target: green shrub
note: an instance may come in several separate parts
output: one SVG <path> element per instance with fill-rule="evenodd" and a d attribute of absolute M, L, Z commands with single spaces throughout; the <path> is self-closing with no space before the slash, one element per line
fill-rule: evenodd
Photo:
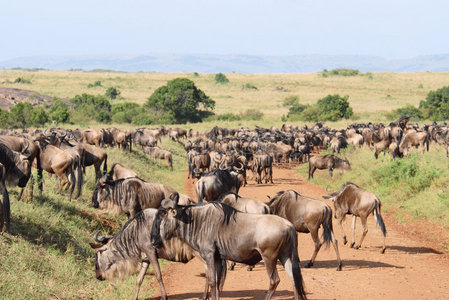
<path fill-rule="evenodd" d="M 20 102 L 13 106 L 10 111 L 9 116 L 9 123 L 11 127 L 16 128 L 26 128 L 32 125 L 33 121 L 32 120 L 33 105 L 29 102 Z"/>
<path fill-rule="evenodd" d="M 69 101 L 73 104 L 72 122 L 73 121 L 76 123 L 81 122 L 83 123 L 87 121 L 94 120 L 101 122 L 109 122 L 111 119 L 111 105 L 108 99 L 103 96 L 99 95 L 96 96 L 85 93 L 81 95 L 77 95 Z"/>
<path fill-rule="evenodd" d="M 421 101 L 419 107 L 423 113 L 423 117 L 427 119 L 427 118 L 431 119 L 435 121 L 445 120 L 449 119 L 449 86 L 447 86 L 434 91 L 430 91 L 427 96 L 426 99 Z"/>
<path fill-rule="evenodd" d="M 258 90 L 258 88 L 254 85 L 250 83 L 246 83 L 246 84 L 242 86 L 242 89 L 251 89 Z"/>
<path fill-rule="evenodd" d="M 321 72 L 321 74 L 323 77 L 334 76 L 356 76 L 361 75 L 360 71 L 356 69 L 338 68 L 327 71 L 329 70 L 325 69 Z"/>
<path fill-rule="evenodd" d="M 106 90 L 105 95 L 105 96 L 112 100 L 117 98 L 120 94 L 120 92 L 117 88 L 113 87 L 110 87 Z"/>
<path fill-rule="evenodd" d="M 203 111 L 213 110 L 215 105 L 215 101 L 211 99 L 201 90 L 196 87 L 193 81 L 186 78 L 176 78 L 167 82 L 167 85 L 162 86 L 155 90 L 153 94 L 148 99 L 144 106 L 152 111 L 158 118 L 167 122 L 173 123 L 200 122 L 203 118 Z"/>
<path fill-rule="evenodd" d="M 393 114 L 394 118 L 392 119 L 397 119 L 404 116 L 408 115 L 412 120 L 420 120 L 423 118 L 423 114 L 421 110 L 410 104 L 403 107 L 397 109 L 393 111 Z"/>
<path fill-rule="evenodd" d="M 299 96 L 294 95 L 290 95 L 285 98 L 284 99 L 282 103 L 283 106 L 286 107 L 292 106 L 299 103 Z"/>
<path fill-rule="evenodd" d="M 342 97 L 337 94 L 333 95 L 329 95 L 323 98 L 318 100 L 317 104 L 320 112 L 320 116 L 321 120 L 326 121 L 335 121 L 339 120 L 343 118 L 347 119 L 351 117 L 353 114 L 352 108 L 349 105 L 348 100 L 349 96 Z"/>
<path fill-rule="evenodd" d="M 67 104 L 61 100 L 59 99 L 53 99 L 52 103 L 48 109 L 49 113 L 49 117 L 50 119 L 58 124 L 61 123 L 65 123 L 69 122 L 70 116 L 69 108 Z"/>
<path fill-rule="evenodd" d="M 45 110 L 40 106 L 39 107 L 35 107 L 32 112 L 32 115 L 31 122 L 33 126 L 40 127 L 42 126 L 49 121 L 49 117 Z"/>
<path fill-rule="evenodd" d="M 138 114 L 139 114 L 139 107 L 141 110 L 141 107 L 136 103 L 124 102 L 126 103 L 121 103 L 112 105 L 111 111 L 112 117 L 112 121 L 116 123 L 131 123 L 134 116 Z"/>
<path fill-rule="evenodd" d="M 102 86 L 102 84 L 100 80 L 98 80 L 93 83 L 89 83 L 87 87 L 89 88 L 100 87 Z"/>
<path fill-rule="evenodd" d="M 22 77 L 19 77 L 15 79 L 14 82 L 15 83 L 27 84 L 31 84 L 31 81 L 26 79 Z"/>
<path fill-rule="evenodd" d="M 9 113 L 8 111 L 1 108 L 0 109 L 0 128 L 7 128 L 9 124 Z"/>
<path fill-rule="evenodd" d="M 215 82 L 220 84 L 224 84 L 229 82 L 229 79 L 224 75 L 226 74 L 221 73 L 217 73 L 215 76 Z"/>
<path fill-rule="evenodd" d="M 231 113 L 227 113 L 219 115 L 218 114 L 215 118 L 216 120 L 223 121 L 230 121 L 228 122 L 235 121 L 239 121 L 243 118 L 240 115 Z"/>

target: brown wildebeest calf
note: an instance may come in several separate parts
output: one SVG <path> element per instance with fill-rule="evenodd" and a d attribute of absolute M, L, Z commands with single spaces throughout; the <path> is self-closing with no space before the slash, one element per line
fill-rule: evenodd
<path fill-rule="evenodd" d="M 381 202 L 376 195 L 361 188 L 355 184 L 350 182 L 347 182 L 342 186 L 338 192 L 332 193 L 328 193 L 326 187 L 326 192 L 332 197 L 324 197 L 333 201 L 335 210 L 335 218 L 338 219 L 341 230 L 343 234 L 343 241 L 345 245 L 347 243 L 346 236 L 343 229 L 342 223 L 345 218 L 346 214 L 353 214 L 353 220 L 352 227 L 353 233 L 351 247 L 354 247 L 355 241 L 355 233 L 356 217 L 360 217 L 364 231 L 362 236 L 358 245 L 355 246 L 355 249 L 359 249 L 368 231 L 367 224 L 367 217 L 372 213 L 373 213 L 384 236 L 383 241 L 382 253 L 384 253 L 386 248 L 385 245 L 386 229 L 381 214 Z"/>
<path fill-rule="evenodd" d="M 323 243 L 328 247 L 331 241 L 335 250 L 338 264 L 337 271 L 341 271 L 342 265 L 338 249 L 338 243 L 334 236 L 332 222 L 332 211 L 330 207 L 322 201 L 302 196 L 292 190 L 281 191 L 267 203 L 270 208 L 272 213 L 288 220 L 293 224 L 298 232 L 306 233 L 310 233 L 315 245 L 315 249 L 311 259 L 306 267 L 311 267 Z M 321 225 L 323 228 L 323 242 L 321 243 L 318 234 Z"/>
<path fill-rule="evenodd" d="M 173 165 L 172 154 L 168 151 L 161 148 L 157 146 L 153 147 L 144 147 L 144 153 L 149 155 L 153 158 L 153 162 L 155 162 L 157 158 L 158 159 L 166 160 L 171 171 L 173 171 Z"/>
<path fill-rule="evenodd" d="M 333 169 L 337 169 L 350 170 L 351 168 L 349 161 L 345 157 L 345 160 L 341 159 L 338 157 L 330 154 L 323 156 L 314 156 L 309 159 L 309 175 L 308 179 L 313 178 L 313 175 L 316 169 L 328 169 L 331 177 L 333 176 Z"/>

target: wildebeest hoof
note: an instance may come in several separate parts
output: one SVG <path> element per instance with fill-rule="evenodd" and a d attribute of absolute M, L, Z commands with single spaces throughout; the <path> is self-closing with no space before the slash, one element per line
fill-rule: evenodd
<path fill-rule="evenodd" d="M 381 254 L 384 254 L 386 249 L 387 248 L 383 248 L 381 252 Z"/>
<path fill-rule="evenodd" d="M 343 239 L 343 244 L 346 245 L 347 244 L 347 240 L 345 236 Z"/>
<path fill-rule="evenodd" d="M 252 271 L 253 270 L 253 266 L 248 266 L 247 271 Z"/>
<path fill-rule="evenodd" d="M 354 248 L 355 242 L 351 243 L 350 247 L 353 248 Z"/>
<path fill-rule="evenodd" d="M 335 270 L 340 271 L 342 270 L 342 264 L 340 263 L 337 267 L 338 268 Z"/>
<path fill-rule="evenodd" d="M 357 250 L 361 248 L 361 245 L 357 245 L 353 248 Z"/>
<path fill-rule="evenodd" d="M 305 267 L 305 268 L 309 268 L 313 266 L 313 262 L 309 261 L 308 265 L 307 263 Z"/>

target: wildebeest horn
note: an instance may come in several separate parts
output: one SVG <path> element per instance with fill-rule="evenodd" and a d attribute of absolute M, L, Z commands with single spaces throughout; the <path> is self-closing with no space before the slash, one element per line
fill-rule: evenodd
<path fill-rule="evenodd" d="M 234 168 L 236 171 L 240 171 L 243 170 L 244 166 L 241 162 L 238 163 L 242 166 L 239 168 L 238 168 L 234 166 Z"/>
<path fill-rule="evenodd" d="M 178 205 L 179 199 L 179 195 L 177 192 L 174 196 L 173 203 L 174 201 L 174 207 L 177 207 Z"/>
<path fill-rule="evenodd" d="M 29 143 L 26 139 L 26 145 L 22 151 L 20 152 L 23 154 L 25 154 L 29 146 Z"/>
<path fill-rule="evenodd" d="M 49 137 L 51 136 L 49 135 L 47 135 L 47 129 L 45 129 L 43 133 L 44 136 Z"/>
<path fill-rule="evenodd" d="M 328 192 L 328 186 L 326 186 L 325 191 L 327 194 L 332 196 L 332 194 Z"/>
<path fill-rule="evenodd" d="M 100 232 L 101 231 L 97 231 L 94 236 L 94 240 L 103 244 L 105 244 L 113 237 L 111 236 L 102 236 L 98 237 L 98 236 Z"/>
<path fill-rule="evenodd" d="M 67 136 L 67 130 L 65 130 L 64 133 L 64 135 L 59 135 L 58 133 L 58 137 L 60 138 L 63 138 Z"/>

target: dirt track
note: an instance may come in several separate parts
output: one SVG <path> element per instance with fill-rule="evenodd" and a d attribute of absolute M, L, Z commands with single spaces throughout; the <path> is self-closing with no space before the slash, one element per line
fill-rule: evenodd
<path fill-rule="evenodd" d="M 387 249 L 385 254 L 380 254 L 381 232 L 374 222 L 374 218 L 369 218 L 368 228 L 369 230 L 362 249 L 356 250 L 349 248 L 351 236 L 351 218 L 347 218 L 344 227 L 349 240 L 347 245 L 342 244 L 341 232 L 334 222 L 334 231 L 339 242 L 340 253 L 343 261 L 343 271 L 336 272 L 336 257 L 333 248 L 322 248 L 313 267 L 309 269 L 301 268 L 309 299 L 443 299 L 449 299 L 449 256 L 438 251 L 438 244 L 434 241 L 423 241 L 416 232 L 402 232 L 406 227 L 394 223 L 394 217 L 384 215 L 387 231 Z M 170 299 L 198 299 L 201 295 L 204 285 L 204 268 L 197 258 L 186 264 L 173 263 L 167 266 L 163 275 L 164 282 Z M 245 266 L 237 265 L 235 271 L 229 271 L 221 297 L 225 299 L 263 299 L 268 285 L 268 278 L 263 263 L 259 263 L 252 272 L 248 272 Z M 240 194 L 252 198 L 267 201 L 267 195 L 271 196 L 281 190 L 293 189 L 304 195 L 318 199 L 325 194 L 322 188 L 303 179 L 291 170 L 285 169 L 274 169 L 274 185 L 256 185 L 252 182 L 241 190 Z M 273 299 L 293 299 L 292 285 L 280 263 L 278 267 L 281 280 Z M 302 267 L 310 259 L 314 248 L 310 234 L 299 234 L 299 253 Z M 195 198 L 195 191 L 189 179 L 185 187 L 185 193 Z M 356 241 L 361 237 L 361 224 L 358 218 L 356 236 Z M 159 299 L 160 293 L 158 285 L 153 284 L 155 299 Z M 141 296 L 147 294 L 147 289 L 143 289 Z"/>

